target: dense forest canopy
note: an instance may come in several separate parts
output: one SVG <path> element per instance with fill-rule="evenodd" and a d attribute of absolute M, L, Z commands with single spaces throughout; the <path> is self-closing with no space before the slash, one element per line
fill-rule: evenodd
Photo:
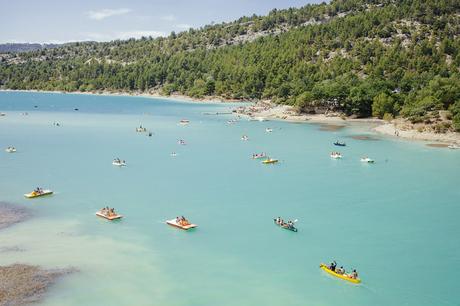
<path fill-rule="evenodd" d="M 460 130 L 460 2 L 456 0 L 336 0 L 332 2 L 282 10 L 273 10 L 266 16 L 243 17 L 233 22 L 212 25 L 179 33 L 172 33 L 167 37 L 153 39 L 149 37 L 104 43 L 90 42 L 67 44 L 62 47 L 17 54 L 11 53 L 0 55 L 0 84 L 3 88 L 75 91 L 92 91 L 103 90 L 148 92 L 153 90 L 168 94 L 175 92 L 195 97 L 215 95 L 234 99 L 269 99 L 277 103 L 295 105 L 301 110 L 308 111 L 319 105 L 335 108 L 349 115 L 387 117 L 401 115 L 415 122 L 426 121 L 440 110 L 448 110 L 456 128 Z"/>

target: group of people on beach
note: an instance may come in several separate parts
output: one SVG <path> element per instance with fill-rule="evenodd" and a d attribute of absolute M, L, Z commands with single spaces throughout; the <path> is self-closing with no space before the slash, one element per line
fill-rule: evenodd
<path fill-rule="evenodd" d="M 336 261 L 333 261 L 329 266 L 328 268 L 332 271 L 340 275 L 343 275 L 353 279 L 357 279 L 358 278 L 358 274 L 356 270 L 354 268 L 352 272 L 347 274 L 343 266 L 342 266 L 339 268 L 337 268 L 337 264 Z"/>
<path fill-rule="evenodd" d="M 190 222 L 183 216 L 179 217 L 176 217 L 176 223 L 182 226 L 186 226 L 190 224 Z"/>
<path fill-rule="evenodd" d="M 116 214 L 114 208 L 109 208 L 108 206 L 103 208 L 100 211 L 100 213 L 108 217 L 111 217 L 117 215 L 117 212 Z"/>
<path fill-rule="evenodd" d="M 287 222 L 284 221 L 281 217 L 278 217 L 275 219 L 275 223 L 280 226 L 290 228 L 294 228 L 294 222 L 290 220 Z"/>

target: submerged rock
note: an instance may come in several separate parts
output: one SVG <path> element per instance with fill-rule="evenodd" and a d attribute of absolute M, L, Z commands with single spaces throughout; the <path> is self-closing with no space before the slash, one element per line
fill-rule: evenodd
<path fill-rule="evenodd" d="M 2 229 L 25 220 L 31 216 L 30 212 L 26 209 L 22 207 L 15 206 L 15 205 L 3 202 L 0 202 L 0 229 Z"/>
<path fill-rule="evenodd" d="M 36 266 L 21 264 L 15 264 L 8 266 L 0 266 L 0 306 L 26 305 L 27 304 L 37 302 L 42 299 L 44 294 L 49 287 L 55 282 L 57 278 L 70 273 L 75 272 L 75 269 L 56 269 L 46 270 Z"/>

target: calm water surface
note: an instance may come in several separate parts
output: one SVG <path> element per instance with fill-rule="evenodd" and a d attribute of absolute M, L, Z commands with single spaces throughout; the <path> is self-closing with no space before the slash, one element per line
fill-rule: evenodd
<path fill-rule="evenodd" d="M 18 262 L 54 267 L 74 266 L 80 270 L 52 287 L 41 305 L 248 305 L 415 305 L 459 305 L 458 276 L 460 272 L 460 188 L 460 152 L 375 136 L 379 140 L 367 141 L 350 138 L 357 135 L 372 135 L 367 126 L 351 125 L 337 131 L 322 131 L 318 125 L 277 122 L 258 122 L 242 120 L 233 125 L 226 124 L 233 115 L 205 116 L 204 112 L 226 112 L 233 106 L 226 104 L 196 104 L 147 98 L 0 92 L 0 110 L 7 115 L 0 118 L 0 199 L 30 208 L 35 218 L 0 232 L 0 245 L 6 247 L 20 246 L 24 252 L 0 253 L 0 266 Z M 346 268 L 357 268 L 364 283 L 356 286 L 327 275 L 318 268 L 319 264 L 333 259 Z M 186 232 L 166 226 L 163 221 L 183 214 L 199 226 L 195 231 Z M 94 213 L 105 205 L 113 206 L 126 217 L 119 222 L 109 222 L 96 217 Z M 272 220 L 276 215 L 297 220 L 299 232 L 293 233 L 276 227 Z M 27 201 L 22 195 L 38 186 L 54 189 L 56 195 Z M 255 152 L 264 152 L 281 160 L 279 164 L 266 166 L 249 158 Z M 127 168 L 114 167 L 111 163 L 116 156 L 128 162 Z M 152 131 L 154 136 L 134 132 L 139 123 Z M 341 160 L 331 160 L 329 152 L 339 149 L 345 157 Z M 358 159 L 366 154 L 376 160 L 374 165 L 363 164 Z M 348 147 L 338 148 L 331 145 L 337 138 L 346 141 Z M 18 149 L 17 154 L 6 154 L 3 149 L 12 144 Z M 187 126 L 177 125 L 183 117 L 192 122 Z M 178 146 L 177 139 L 186 139 L 187 146 Z M 249 142 L 240 141 L 241 135 L 249 135 Z M 264 132 L 267 127 L 273 128 L 272 134 Z"/>

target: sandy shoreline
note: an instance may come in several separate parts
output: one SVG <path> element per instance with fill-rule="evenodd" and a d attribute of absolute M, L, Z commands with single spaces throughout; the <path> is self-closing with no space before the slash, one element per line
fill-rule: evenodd
<path fill-rule="evenodd" d="M 460 145 L 460 133 L 453 132 L 437 133 L 430 131 L 426 131 L 420 132 L 405 121 L 400 119 L 389 122 L 375 118 L 361 118 L 357 119 L 345 117 L 337 113 L 321 114 L 298 114 L 293 107 L 285 105 L 273 105 L 268 101 L 264 101 L 254 105 L 238 108 L 236 112 L 250 117 L 256 120 L 280 120 L 292 122 L 305 122 L 338 125 L 349 123 L 365 123 L 370 125 L 372 131 L 376 133 L 392 137 L 408 140 L 425 141 L 442 143 L 438 147 L 446 147 L 451 144 L 455 144 Z"/>
<path fill-rule="evenodd" d="M 349 122 L 364 123 L 375 125 L 371 130 L 376 133 L 397 138 L 409 140 L 436 142 L 446 146 L 453 144 L 460 145 L 460 133 L 453 132 L 441 133 L 437 133 L 429 131 L 420 132 L 415 129 L 402 129 L 394 122 L 387 122 L 383 120 L 375 118 L 360 118 L 356 119 L 342 116 L 338 113 L 320 114 L 298 114 L 293 107 L 286 105 L 274 105 L 270 100 L 256 101 L 228 99 L 221 97 L 212 96 L 200 98 L 195 98 L 178 94 L 173 94 L 169 96 L 162 95 L 157 91 L 148 93 L 140 92 L 120 92 L 108 91 L 86 92 L 76 91 L 72 92 L 56 91 L 26 90 L 20 90 L 0 89 L 0 91 L 9 92 L 25 92 L 50 93 L 92 95 L 141 97 L 150 98 L 158 98 L 184 102 L 199 103 L 235 103 L 235 110 L 237 114 L 242 115 L 255 120 L 276 120 L 300 123 L 304 122 L 327 124 L 345 124 Z M 237 105 L 240 103 L 251 103 L 251 105 Z"/>

